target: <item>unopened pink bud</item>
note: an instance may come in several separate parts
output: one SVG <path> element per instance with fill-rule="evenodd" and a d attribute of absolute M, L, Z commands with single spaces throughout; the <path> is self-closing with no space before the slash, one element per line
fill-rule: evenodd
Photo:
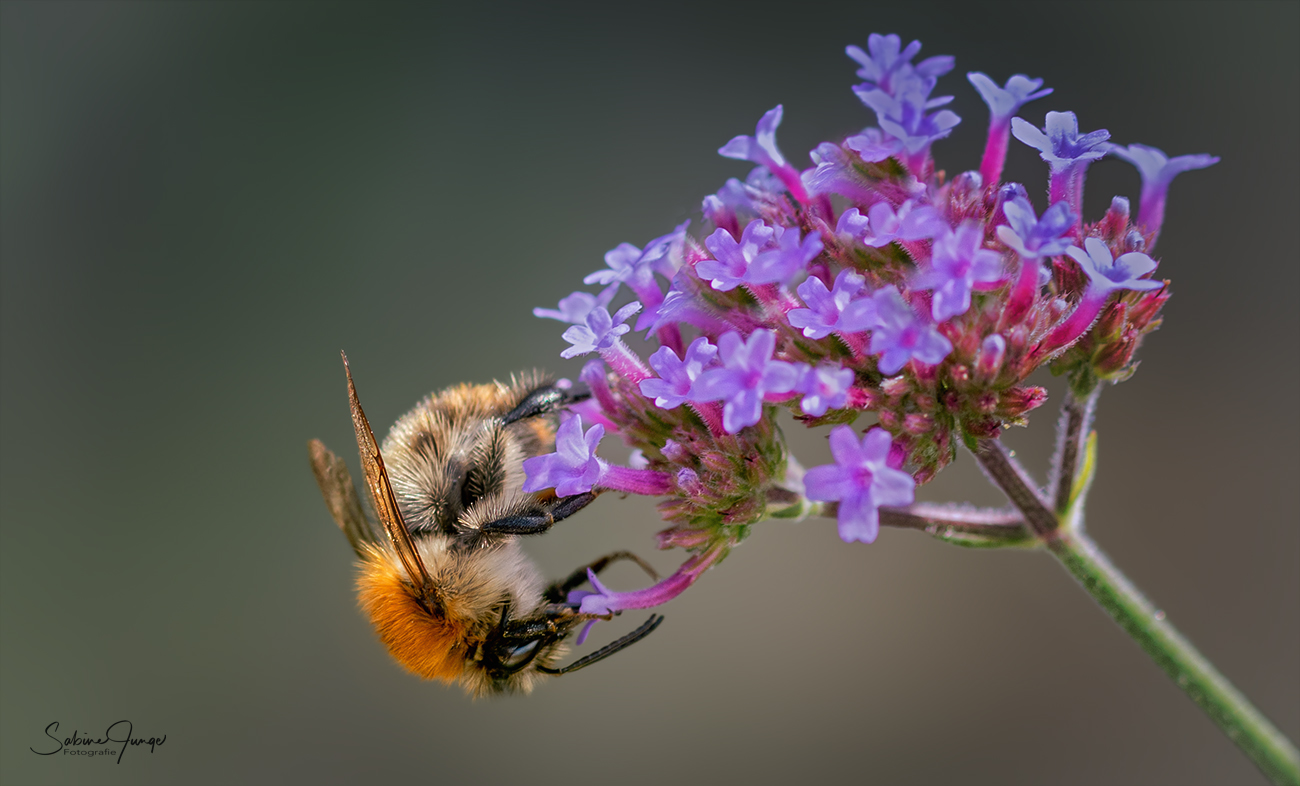
<path fill-rule="evenodd" d="M 683 527 L 674 527 L 662 531 L 656 534 L 657 548 L 663 550 L 674 548 L 696 548 L 707 544 L 710 538 L 709 532 L 705 531 Z"/>
<path fill-rule="evenodd" d="M 880 386 L 882 392 L 890 402 L 895 402 L 900 399 L 910 390 L 911 382 L 901 376 L 885 379 Z"/>
<path fill-rule="evenodd" d="M 677 440 L 668 439 L 661 451 L 664 458 L 671 462 L 680 464 L 685 463 L 690 459 L 690 453 Z"/>
<path fill-rule="evenodd" d="M 915 413 L 904 416 L 903 429 L 907 432 L 914 435 L 919 435 L 927 433 L 934 428 L 934 418 L 928 415 Z"/>
<path fill-rule="evenodd" d="M 693 497 L 698 497 L 704 495 L 708 490 L 699 479 L 698 475 L 694 470 L 687 468 L 683 468 L 677 472 L 675 479 L 678 492 Z"/>
<path fill-rule="evenodd" d="M 1006 355 L 1007 341 L 999 334 L 995 333 L 986 337 L 981 344 L 977 365 L 977 371 L 981 380 L 986 382 L 997 378 L 1001 370 Z"/>

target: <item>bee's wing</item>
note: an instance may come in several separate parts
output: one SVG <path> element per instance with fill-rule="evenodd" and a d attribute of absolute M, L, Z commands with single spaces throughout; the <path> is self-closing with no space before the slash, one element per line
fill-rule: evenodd
<path fill-rule="evenodd" d="M 345 353 L 343 359 L 347 375 L 350 407 L 364 474 L 379 521 L 413 585 L 425 598 L 432 590 L 432 581 L 416 549 L 410 534 L 404 523 L 389 480 L 382 457 L 367 419 L 360 405 Z"/>
<path fill-rule="evenodd" d="M 363 556 L 363 544 L 381 543 L 386 535 L 364 513 L 352 478 L 344 461 L 330 451 L 320 440 L 310 440 L 309 453 L 313 471 L 331 514 L 358 556 Z"/>

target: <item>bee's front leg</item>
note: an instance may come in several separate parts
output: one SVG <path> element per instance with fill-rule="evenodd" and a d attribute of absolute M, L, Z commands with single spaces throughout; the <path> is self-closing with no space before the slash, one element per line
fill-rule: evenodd
<path fill-rule="evenodd" d="M 548 530 L 557 522 L 569 517 L 595 500 L 596 494 L 591 492 L 559 498 L 546 509 L 509 516 L 483 524 L 478 531 L 483 534 L 520 535 L 540 534 Z"/>

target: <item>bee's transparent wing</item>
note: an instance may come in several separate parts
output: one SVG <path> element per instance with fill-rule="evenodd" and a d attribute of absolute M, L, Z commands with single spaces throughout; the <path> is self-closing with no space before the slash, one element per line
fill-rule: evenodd
<path fill-rule="evenodd" d="M 373 432 L 361 407 L 345 354 L 343 359 L 347 376 L 350 406 L 363 470 L 376 514 L 391 546 L 416 590 L 425 598 L 429 598 L 433 588 L 432 580 L 417 551 L 410 533 L 405 525 L 387 474 L 382 455 L 375 440 Z"/>
<path fill-rule="evenodd" d="M 333 518 L 345 535 L 358 556 L 363 556 L 363 544 L 383 543 L 384 533 L 365 514 L 349 471 L 344 461 L 330 450 L 320 440 L 311 440 L 308 447 L 313 472 Z"/>

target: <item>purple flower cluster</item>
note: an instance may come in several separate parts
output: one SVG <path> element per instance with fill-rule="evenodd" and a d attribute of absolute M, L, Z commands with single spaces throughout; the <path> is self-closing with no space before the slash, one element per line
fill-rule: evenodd
<path fill-rule="evenodd" d="M 1076 392 L 1130 375 L 1140 339 L 1157 325 L 1168 291 L 1150 254 L 1160 230 L 1168 187 L 1175 174 L 1217 162 L 1208 155 L 1169 158 L 1153 147 L 1112 145 L 1106 130 L 1081 133 L 1074 113 L 1048 111 L 1042 128 L 1017 116 L 1023 106 L 1053 93 L 1041 80 L 1014 74 L 1002 86 L 979 71 L 966 76 L 989 108 L 988 139 L 979 167 L 948 178 L 934 166 L 930 149 L 960 124 L 935 86 L 954 66 L 953 57 L 937 56 L 915 62 L 921 44 L 874 33 L 864 48 L 847 47 L 862 81 L 851 90 L 875 116 L 875 124 L 841 141 L 819 143 L 802 171 L 777 146 L 782 106 L 762 114 L 753 135 L 735 136 L 718 153 L 757 165 L 743 181 L 734 178 L 704 200 L 702 212 L 713 229 L 692 237 L 684 224 L 641 248 L 625 243 L 606 254 L 606 267 L 584 279 L 599 292 L 576 292 L 536 315 L 566 321 L 564 358 L 597 353 L 582 374 L 594 397 L 577 409 L 598 424 L 584 433 L 578 416 L 560 426 L 556 453 L 528 460 L 526 490 L 553 488 L 562 495 L 601 487 L 659 495 L 661 512 L 674 526 L 660 535 L 662 546 L 690 548 L 697 556 L 673 577 L 647 590 L 618 594 L 598 583 L 580 599 L 583 612 L 602 613 L 662 603 L 686 587 L 760 521 L 794 499 L 835 504 L 845 541 L 874 541 L 881 506 L 910 505 L 914 489 L 951 461 L 957 448 L 1021 423 L 1046 395 L 1025 380 L 1044 363 L 1068 377 Z M 1139 168 L 1143 183 L 1138 217 L 1118 196 L 1104 216 L 1090 224 L 1083 214 L 1083 187 L 1088 166 L 1110 154 Z M 782 409 L 809 426 L 834 425 L 829 441 L 836 462 L 800 473 L 788 457 L 775 416 Z M 1048 202 L 1040 216 L 1023 185 L 999 182 L 1013 135 L 1048 163 Z M 608 430 L 635 449 L 645 468 L 611 467 L 595 456 L 595 445 Z M 634 326 L 653 344 L 647 359 L 625 341 Z M 849 424 L 866 411 L 879 423 L 862 438 Z M 623 285 L 636 299 L 616 308 Z"/>

